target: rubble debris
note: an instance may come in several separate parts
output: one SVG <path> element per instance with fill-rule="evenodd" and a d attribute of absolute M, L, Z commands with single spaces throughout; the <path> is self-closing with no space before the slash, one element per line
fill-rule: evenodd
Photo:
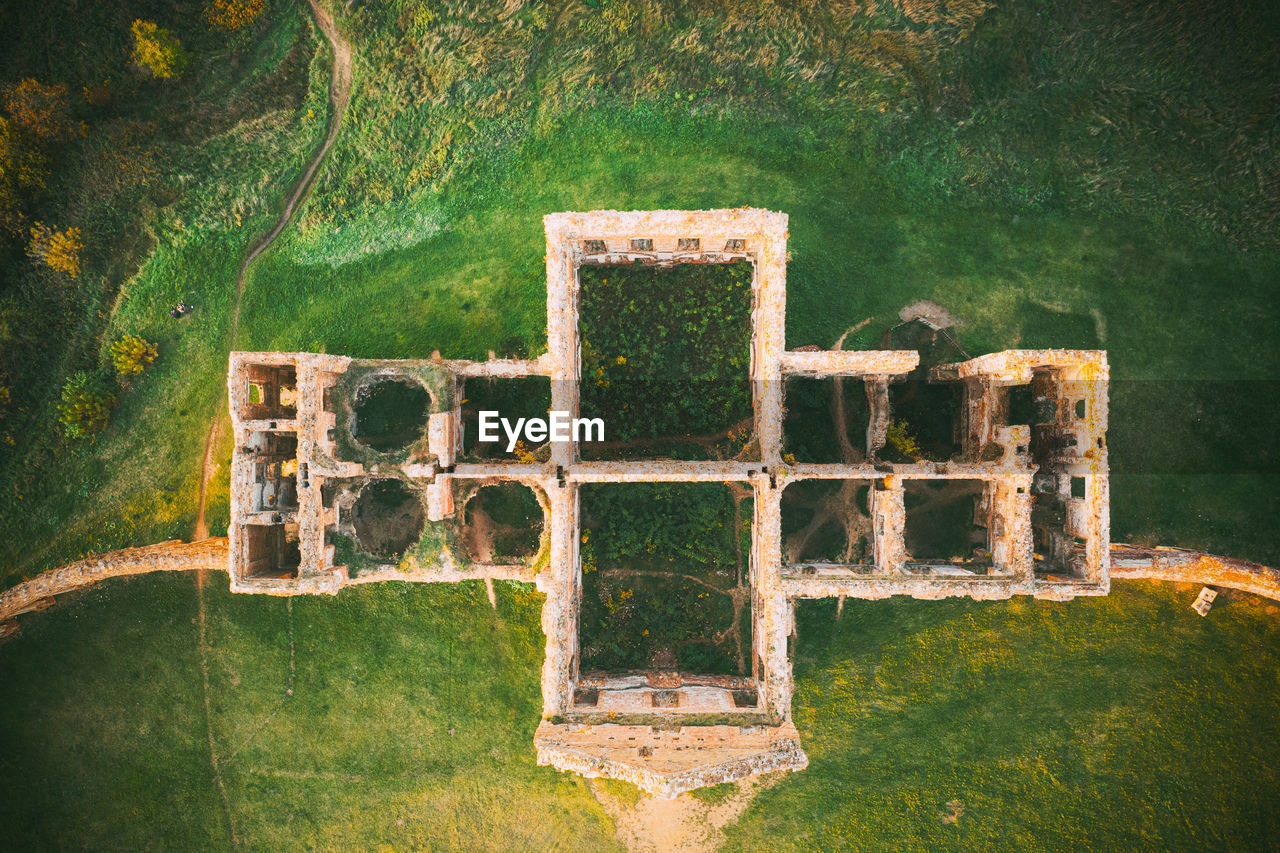
<path fill-rule="evenodd" d="M 1217 591 L 1209 587 L 1203 587 L 1192 606 L 1192 609 L 1202 617 L 1206 617 L 1210 611 L 1217 596 Z"/>

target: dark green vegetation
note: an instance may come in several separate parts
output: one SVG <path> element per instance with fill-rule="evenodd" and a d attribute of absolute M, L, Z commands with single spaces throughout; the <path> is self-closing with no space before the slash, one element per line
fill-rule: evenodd
<path fill-rule="evenodd" d="M 354 407 L 356 440 L 380 452 L 401 449 L 424 437 L 431 402 L 430 395 L 420 384 L 402 381 L 390 380 L 375 384 L 357 394 Z"/>
<path fill-rule="evenodd" d="M 544 525 L 544 511 L 532 489 L 522 484 L 508 482 L 481 488 L 467 503 L 464 512 L 464 524 L 469 526 L 480 525 L 477 534 L 469 540 L 471 549 L 485 552 L 470 554 L 473 559 L 500 564 L 520 562 L 537 555 L 540 545 L 540 538 Z"/>
<path fill-rule="evenodd" d="M 428 457 L 427 423 L 431 413 L 450 410 L 453 400 L 452 378 L 443 367 L 430 362 L 420 362 L 392 373 L 379 364 L 360 364 L 350 367 L 335 386 L 326 392 L 325 405 L 335 416 L 334 438 L 338 457 L 370 466 L 389 463 L 397 464 L 413 461 L 425 461 Z"/>
<path fill-rule="evenodd" d="M 695 674 L 750 674 L 750 605 L 747 593 L 751 502 L 723 484 L 591 484 L 582 488 L 582 541 L 583 589 L 580 625 L 581 671 L 602 670 L 613 673 L 634 669 L 676 669 Z"/>
<path fill-rule="evenodd" d="M 978 480 L 908 480 L 904 482 L 906 516 L 904 531 L 907 552 L 912 559 L 923 562 L 953 561 L 973 565 L 989 565 L 991 560 L 987 528 L 975 524 L 975 504 L 983 495 L 984 483 Z"/>
<path fill-rule="evenodd" d="M 352 510 L 353 522 L 360 545 L 370 556 L 397 561 L 407 548 L 417 542 L 424 528 L 425 515 L 421 496 L 399 479 L 389 478 L 372 481 L 363 487 Z"/>
<path fill-rule="evenodd" d="M 856 462 L 865 460 L 870 412 L 865 383 L 859 379 L 846 377 L 817 379 L 806 377 L 795 377 L 785 380 L 784 453 L 788 461 L 818 463 Z M 840 440 L 839 421 L 836 416 L 835 401 L 838 392 L 843 406 L 846 447 Z"/>
<path fill-rule="evenodd" d="M 727 264 L 681 264 L 667 269 L 637 264 L 626 266 L 585 266 L 580 269 L 579 329 L 582 346 L 581 417 L 602 417 L 609 441 L 628 441 L 639 438 L 688 437 L 725 433 L 752 416 L 752 390 L 749 376 L 752 296 L 752 266 L 746 262 Z M 582 446 L 584 459 L 593 447 Z"/>
<path fill-rule="evenodd" d="M 801 480 L 786 484 L 781 507 L 781 527 L 784 563 L 830 562 L 854 565 L 874 564 L 869 497 L 871 482 L 862 480 Z"/>
<path fill-rule="evenodd" d="M 930 370 L 937 365 L 954 363 L 969 358 L 969 354 L 958 346 L 951 332 L 936 330 L 917 319 L 893 327 L 882 337 L 882 344 L 888 348 L 916 350 L 920 357 L 919 366 L 900 380 L 889 385 L 889 400 L 892 420 L 885 445 L 878 455 L 889 462 L 908 463 L 924 460 L 943 461 L 962 458 L 960 431 L 962 412 L 963 388 L 960 382 L 929 383 Z M 1063 348 L 1071 346 L 1085 348 L 1083 344 L 1056 343 L 1044 346 Z M 1081 340 L 1075 336 L 1064 335 L 1064 339 Z M 1096 342 L 1087 348 L 1098 348 Z M 1030 423 L 1023 420 L 1010 423 Z"/>
<path fill-rule="evenodd" d="M 479 412 L 484 411 L 495 411 L 515 425 L 517 419 L 546 418 L 551 406 L 550 380 L 545 377 L 528 377 L 517 379 L 469 379 L 463 389 L 462 412 L 465 456 L 476 459 L 508 459 L 524 457 L 545 446 L 545 443 L 533 446 L 521 438 L 511 452 L 507 451 L 508 437 L 501 427 L 497 427 L 498 442 L 479 442 Z"/>
<path fill-rule="evenodd" d="M 946 461 L 960 456 L 962 449 L 957 432 L 961 411 L 963 388 L 959 383 L 931 383 L 927 381 L 927 369 L 919 368 L 909 374 L 904 382 L 891 385 L 889 393 L 892 416 L 917 450 L 915 456 L 905 453 L 890 440 L 881 456 L 890 461 L 911 463 L 916 457 L 936 461 Z"/>

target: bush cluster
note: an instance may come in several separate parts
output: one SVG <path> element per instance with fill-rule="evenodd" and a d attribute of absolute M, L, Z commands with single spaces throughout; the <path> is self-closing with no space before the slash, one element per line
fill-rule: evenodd
<path fill-rule="evenodd" d="M 63 424 L 65 434 L 73 439 L 91 436 L 106 426 L 115 403 L 115 397 L 107 390 L 98 376 L 81 371 L 72 375 L 64 385 L 57 408 L 59 421 Z"/>
<path fill-rule="evenodd" d="M 77 278 L 81 272 L 81 254 L 83 247 L 80 229 L 74 226 L 60 231 L 41 222 L 36 222 L 30 231 L 30 240 L 27 250 L 29 257 L 73 279 Z"/>
<path fill-rule="evenodd" d="M 265 0 L 211 0 L 204 11 L 211 28 L 229 31 L 243 30 L 260 17 L 265 7 Z"/>
<path fill-rule="evenodd" d="M 147 341 L 140 336 L 133 334 L 129 334 L 114 342 L 109 349 L 111 359 L 118 375 L 124 378 L 140 375 L 154 362 L 158 354 L 158 348 L 156 344 Z"/>
<path fill-rule="evenodd" d="M 153 77 L 160 79 L 169 79 L 181 76 L 190 59 L 189 54 L 172 32 L 158 26 L 155 22 L 138 19 L 134 21 L 131 29 L 134 40 L 132 60 L 136 65 L 150 72 Z"/>

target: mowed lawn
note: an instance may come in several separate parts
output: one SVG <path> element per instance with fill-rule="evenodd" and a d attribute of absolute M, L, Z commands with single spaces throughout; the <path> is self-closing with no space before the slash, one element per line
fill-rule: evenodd
<path fill-rule="evenodd" d="M 229 594 L 225 575 L 210 576 L 204 589 L 206 646 L 202 657 L 195 576 L 160 576 L 108 583 L 65 599 L 55 610 L 25 621 L 24 636 L 0 648 L 0 679 L 6 698 L 0 705 L 0 825 L 6 826 L 8 849 L 217 850 L 313 850 L 443 849 L 468 850 L 613 849 L 611 829 L 583 780 L 534 766 L 533 735 L 542 709 L 538 681 L 543 652 L 537 611 L 542 597 L 524 586 L 500 586 L 497 612 L 491 608 L 482 585 L 419 587 L 397 584 L 347 591 L 340 596 L 289 600 Z M 210 747 L 218 756 L 221 784 L 215 781 Z"/>
<path fill-rule="evenodd" d="M 11 849 L 219 850 L 299 850 L 614 850 L 613 828 L 581 778 L 533 765 L 542 639 L 538 624 L 539 595 L 520 585 L 499 584 L 496 612 L 479 585 L 384 585 L 294 601 L 228 594 L 225 577 L 207 578 L 205 646 L 201 653 L 196 578 L 182 575 L 114 581 L 63 599 L 55 610 L 25 618 L 23 635 L 0 646 L 0 818 Z M 728 836 L 730 850 L 1266 850 L 1277 844 L 1280 752 L 1280 619 L 1243 597 L 1221 600 L 1206 620 L 1188 609 L 1195 590 L 1131 581 L 1117 584 L 1110 597 L 1069 602 L 849 601 L 837 618 L 834 602 L 804 603 L 799 610 L 795 715 L 811 765 L 760 794 Z M 211 764 L 211 744 L 221 772 L 221 792 Z"/>

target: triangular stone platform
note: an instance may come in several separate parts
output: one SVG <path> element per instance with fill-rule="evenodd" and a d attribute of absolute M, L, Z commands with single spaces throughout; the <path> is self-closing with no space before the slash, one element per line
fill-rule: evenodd
<path fill-rule="evenodd" d="M 659 798 L 668 799 L 695 788 L 734 781 L 774 770 L 803 770 L 809 763 L 794 725 L 741 727 L 732 725 L 686 726 L 672 730 L 655 729 L 651 726 L 560 724 L 543 721 L 536 732 L 537 763 L 589 777 L 604 777 L 628 781 Z"/>

